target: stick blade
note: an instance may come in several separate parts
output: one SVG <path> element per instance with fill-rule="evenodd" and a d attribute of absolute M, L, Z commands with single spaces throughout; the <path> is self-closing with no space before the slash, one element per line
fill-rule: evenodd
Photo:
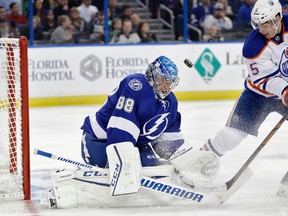
<path fill-rule="evenodd" d="M 252 175 L 253 173 L 252 171 L 248 166 L 239 177 L 230 188 L 226 191 L 218 194 L 218 197 L 220 204 L 224 203 L 228 198 L 232 196 L 235 192 L 247 182 Z"/>

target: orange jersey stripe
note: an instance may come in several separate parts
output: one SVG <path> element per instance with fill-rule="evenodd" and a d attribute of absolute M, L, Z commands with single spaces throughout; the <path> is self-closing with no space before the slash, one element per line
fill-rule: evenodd
<path fill-rule="evenodd" d="M 272 96 L 273 94 L 267 91 L 261 89 L 260 86 L 261 85 L 264 83 L 266 83 L 268 80 L 268 78 L 266 78 L 260 83 L 258 84 L 260 85 L 257 85 L 253 84 L 250 80 L 248 80 L 248 84 L 254 89 L 262 93 L 263 94 Z"/>

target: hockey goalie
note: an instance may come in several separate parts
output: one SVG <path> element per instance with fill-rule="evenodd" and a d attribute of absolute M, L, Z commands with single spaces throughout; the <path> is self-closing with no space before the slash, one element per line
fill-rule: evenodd
<path fill-rule="evenodd" d="M 193 186 L 193 181 L 199 181 L 208 182 L 213 180 L 218 169 L 218 157 L 210 151 L 201 151 L 197 150 L 184 140 L 180 127 L 181 123 L 181 116 L 178 110 L 178 102 L 172 90 L 178 85 L 179 80 L 177 67 L 172 60 L 164 56 L 160 56 L 148 66 L 145 74 L 132 74 L 123 79 L 115 90 L 110 94 L 102 107 L 95 114 L 87 116 L 82 127 L 83 133 L 81 142 L 82 156 L 86 163 L 103 169 L 103 172 L 82 169 L 58 172 L 52 175 L 53 189 L 43 195 L 42 203 L 51 207 L 65 208 L 79 206 L 106 206 L 145 205 L 162 205 L 171 203 L 174 199 L 164 194 L 157 194 L 157 185 L 155 192 L 147 191 L 141 187 L 141 176 L 148 176 L 152 178 L 162 178 L 164 182 L 175 182 L 179 180 Z"/>

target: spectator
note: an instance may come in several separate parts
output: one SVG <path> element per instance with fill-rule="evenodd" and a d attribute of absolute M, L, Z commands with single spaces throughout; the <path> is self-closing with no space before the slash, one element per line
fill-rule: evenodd
<path fill-rule="evenodd" d="M 121 9 L 118 5 L 118 1 L 116 0 L 109 0 L 108 3 L 108 7 L 110 11 L 110 16 L 111 20 L 112 20 L 117 17 L 120 17 L 121 15 Z"/>
<path fill-rule="evenodd" d="M 138 26 L 141 20 L 138 14 L 136 13 L 132 13 L 130 17 L 132 23 L 132 27 L 133 31 L 135 31 L 136 32 L 138 28 Z"/>
<path fill-rule="evenodd" d="M 112 21 L 112 29 L 109 33 L 109 40 L 110 42 L 112 38 L 116 35 L 121 32 L 122 28 L 122 20 L 119 18 L 114 18 Z"/>
<path fill-rule="evenodd" d="M 5 19 L 1 18 L 0 19 L 0 35 L 1 39 L 3 37 L 9 37 L 10 35 L 9 28 L 9 24 Z M 4 10 L 5 12 L 5 9 L 3 6 Z"/>
<path fill-rule="evenodd" d="M 19 10 L 22 14 L 23 15 L 28 18 L 29 16 L 29 0 L 22 0 L 21 2 L 22 6 L 23 7 L 19 8 Z"/>
<path fill-rule="evenodd" d="M 39 16 L 34 16 L 33 19 L 33 26 L 34 40 L 42 40 L 43 38 L 43 29 L 41 25 L 41 20 Z M 30 27 L 28 26 L 21 32 L 21 36 L 22 35 L 26 36 L 27 39 L 30 39 Z"/>
<path fill-rule="evenodd" d="M 47 10 L 52 9 L 58 6 L 59 6 L 58 1 L 59 0 L 43 0 L 43 4 L 42 4 L 44 9 Z"/>
<path fill-rule="evenodd" d="M 157 40 L 156 35 L 151 33 L 150 31 L 150 27 L 148 22 L 146 21 L 139 23 L 137 32 L 141 40 L 141 42 L 157 42 Z"/>
<path fill-rule="evenodd" d="M 85 20 L 86 23 L 92 26 L 95 18 L 97 17 L 97 14 L 99 11 L 97 7 L 91 4 L 92 2 L 92 0 L 82 0 L 82 4 L 78 7 L 78 10 L 80 14 L 80 17 Z"/>
<path fill-rule="evenodd" d="M 88 31 L 88 27 L 87 24 L 84 19 L 80 17 L 80 14 L 77 8 L 76 7 L 72 7 L 70 10 L 70 14 L 71 24 L 74 26 L 75 30 L 75 31 L 80 32 L 84 32 Z"/>
<path fill-rule="evenodd" d="M 66 15 L 62 15 L 58 17 L 59 21 L 59 26 L 52 32 L 51 39 L 51 43 L 68 43 L 73 41 L 72 38 L 72 36 L 74 32 L 74 28 L 71 24 L 71 22 L 70 18 Z"/>
<path fill-rule="evenodd" d="M 244 28 L 251 27 L 250 23 L 251 21 L 251 13 L 255 0 L 244 0 L 244 4 L 239 8 L 237 15 L 237 24 L 239 28 Z"/>
<path fill-rule="evenodd" d="M 69 0 L 68 4 L 69 8 L 75 7 L 79 7 L 81 5 L 82 1 L 83 0 Z"/>
<path fill-rule="evenodd" d="M 45 32 L 49 32 L 52 33 L 56 28 L 58 25 L 58 24 L 54 17 L 53 10 L 51 9 L 46 11 L 46 16 L 42 24 L 43 28 L 44 33 Z"/>
<path fill-rule="evenodd" d="M 96 43 L 104 43 L 105 38 L 104 37 L 104 14 L 102 12 L 98 12 L 97 15 L 97 19 L 94 19 L 97 21 L 94 24 L 93 28 L 93 32 L 90 35 L 90 40 L 95 42 Z"/>
<path fill-rule="evenodd" d="M 6 11 L 4 6 L 0 6 L 0 19 L 5 20 L 6 20 Z"/>
<path fill-rule="evenodd" d="M 111 39 L 111 43 L 139 43 L 141 40 L 138 34 L 132 31 L 132 23 L 130 19 L 124 19 L 122 25 L 122 31 L 116 35 Z"/>
<path fill-rule="evenodd" d="M 53 9 L 59 6 L 60 5 L 59 1 L 61 0 L 44 0 L 44 4 L 43 2 L 44 6 L 44 8 L 49 9 Z"/>
<path fill-rule="evenodd" d="M 235 15 L 233 11 L 231 6 L 229 4 L 228 0 L 217 0 L 217 2 L 222 3 L 224 5 L 224 9 L 225 15 L 231 19 L 232 20 L 236 19 L 235 18 Z"/>
<path fill-rule="evenodd" d="M 21 35 L 19 29 L 16 24 L 15 22 L 10 22 L 9 27 L 9 36 L 14 37 L 19 37 Z M 24 29 L 24 26 L 23 27 Z"/>
<path fill-rule="evenodd" d="M 92 5 L 96 6 L 98 9 L 98 10 L 103 12 L 104 8 L 104 1 L 102 0 L 92 0 Z M 108 0 L 104 0 L 106 1 Z"/>
<path fill-rule="evenodd" d="M 217 25 L 213 25 L 209 28 L 208 32 L 206 32 L 203 36 L 203 41 L 210 41 L 208 42 L 217 41 L 224 41 L 224 39 L 223 35 L 222 35 L 220 30 L 215 26 Z"/>
<path fill-rule="evenodd" d="M 204 41 L 211 40 L 219 40 L 223 39 L 221 36 L 221 31 L 224 30 L 229 30 L 233 28 L 233 24 L 231 19 L 229 17 L 225 16 L 224 5 L 221 3 L 217 2 L 214 7 L 214 11 L 213 15 L 207 15 L 204 20 L 204 34 L 203 39 Z"/>
<path fill-rule="evenodd" d="M 21 24 L 24 25 L 28 24 L 28 19 L 19 12 L 19 8 L 17 3 L 14 2 L 10 4 L 10 7 L 11 13 L 6 15 L 6 19 L 11 23 L 13 22 L 14 23 L 17 25 Z"/>
<path fill-rule="evenodd" d="M 39 24 L 43 23 L 44 19 L 45 21 L 46 16 L 46 12 L 44 8 L 43 7 L 43 0 L 34 0 L 33 5 L 33 16 L 37 16 L 40 17 L 41 23 Z"/>
<path fill-rule="evenodd" d="M 0 5 L 4 7 L 5 9 L 6 14 L 7 14 L 11 13 L 11 9 L 10 7 L 11 3 L 17 3 L 17 4 L 19 8 L 19 13 L 21 14 L 23 13 L 22 8 L 22 0 L 0 0 Z"/>
<path fill-rule="evenodd" d="M 122 21 L 125 19 L 130 19 L 130 17 L 133 13 L 133 9 L 132 9 L 131 5 L 127 4 L 124 4 L 122 7 L 121 17 Z"/>
<path fill-rule="evenodd" d="M 68 0 L 58 0 L 59 4 L 59 5 L 53 8 L 54 19 L 57 21 L 58 21 L 58 17 L 62 15 L 64 15 L 69 16 L 70 10 L 69 12 Z"/>
<path fill-rule="evenodd" d="M 198 28 L 202 31 L 203 31 L 203 20 L 204 20 L 206 15 L 212 15 L 214 11 L 214 8 L 212 4 L 211 5 L 211 0 L 200 0 L 199 4 L 196 7 L 192 8 L 191 15 L 191 24 Z"/>

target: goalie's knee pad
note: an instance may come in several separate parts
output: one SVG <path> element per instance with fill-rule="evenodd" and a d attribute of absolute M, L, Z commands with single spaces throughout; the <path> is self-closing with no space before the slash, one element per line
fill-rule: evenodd
<path fill-rule="evenodd" d="M 211 138 L 207 141 L 202 148 L 204 150 L 211 151 L 218 155 L 218 156 L 222 156 L 228 151 L 234 148 L 240 144 L 248 135 L 247 133 L 234 128 L 229 127 L 225 126 L 224 128 L 217 132 L 215 136 Z"/>
<path fill-rule="evenodd" d="M 219 160 L 217 156 L 213 152 L 207 151 L 203 151 L 195 149 L 187 143 L 185 143 L 170 157 L 169 161 L 176 169 L 180 173 L 180 177 L 182 177 L 182 180 L 191 185 L 193 181 L 203 181 L 210 182 L 214 180 L 219 169 Z"/>

